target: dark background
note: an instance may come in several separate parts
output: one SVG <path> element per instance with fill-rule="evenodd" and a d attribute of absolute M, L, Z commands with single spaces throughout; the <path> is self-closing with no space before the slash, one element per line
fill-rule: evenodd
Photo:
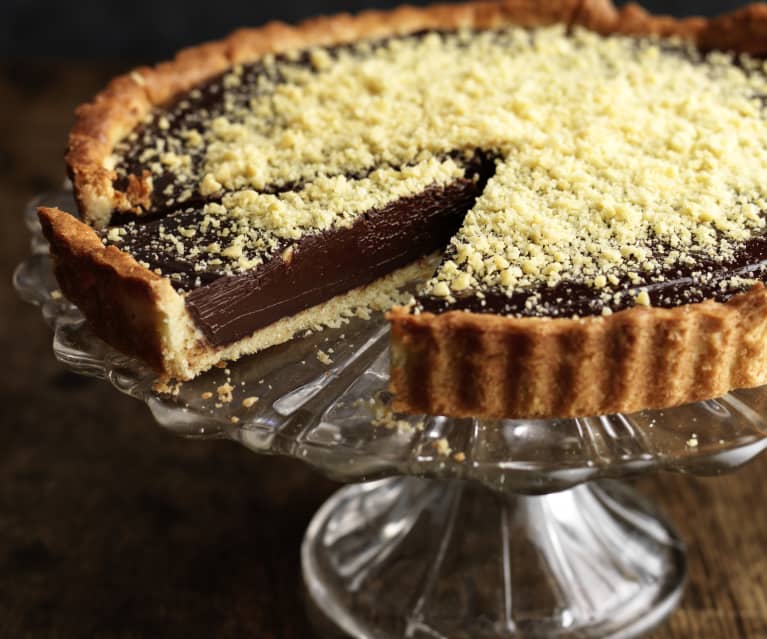
<path fill-rule="evenodd" d="M 366 8 L 395 6 L 402 3 L 395 0 L 306 0 L 302 2 L 290 2 L 247 0 L 128 0 L 121 2 L 110 2 L 103 0 L 82 0 L 78 2 L 10 0 L 1 0 L 0 11 L 0 56 L 91 58 L 127 58 L 142 62 L 168 57 L 180 47 L 204 40 L 220 37 L 240 26 L 254 26 L 273 19 L 296 21 L 308 16 L 343 11 L 358 11 Z M 643 4 L 652 11 L 680 15 L 702 14 L 711 16 L 744 4 L 730 0 L 702 0 L 697 2 L 681 0 L 647 0 Z M 413 0 L 411 4 L 428 4 L 422 0 Z"/>

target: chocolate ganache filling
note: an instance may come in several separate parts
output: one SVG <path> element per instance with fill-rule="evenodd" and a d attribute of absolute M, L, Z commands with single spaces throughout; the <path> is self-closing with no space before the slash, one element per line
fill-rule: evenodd
<path fill-rule="evenodd" d="M 366 212 L 349 227 L 305 235 L 296 241 L 281 240 L 266 254 L 258 267 L 239 274 L 224 275 L 214 270 L 195 272 L 193 263 L 154 250 L 153 243 L 162 225 L 167 233 L 196 224 L 202 219 L 199 211 L 176 214 L 138 226 L 136 234 L 127 237 L 122 247 L 140 260 L 170 276 L 176 287 L 189 290 L 185 297 L 186 303 L 198 326 L 213 345 L 224 345 L 234 342 L 280 319 L 316 305 L 349 290 L 369 283 L 432 252 L 442 249 L 459 228 L 465 214 L 485 184 L 482 174 L 475 174 L 474 179 L 460 179 L 445 187 L 431 187 L 416 196 L 400 199 L 382 208 Z M 193 238 L 178 237 L 190 247 L 214 240 L 202 234 Z"/>
<path fill-rule="evenodd" d="M 612 297 L 610 308 L 614 313 L 635 306 L 637 296 L 646 291 L 650 306 L 665 308 L 700 302 L 709 299 L 725 302 L 735 294 L 747 290 L 754 282 L 767 280 L 767 237 L 757 236 L 744 242 L 733 258 L 723 263 L 715 262 L 702 255 L 693 263 L 662 271 L 653 277 L 644 274 L 633 281 L 625 277 L 608 286 Z M 591 316 L 603 314 L 604 302 L 591 287 L 582 282 L 566 280 L 552 286 L 543 286 L 517 291 L 509 295 L 504 291 L 492 289 L 457 293 L 450 300 L 432 295 L 417 295 L 417 308 L 421 311 L 439 313 L 456 310 L 521 317 L 554 317 L 565 318 Z M 662 254 L 668 247 L 657 247 L 658 254 Z"/>
<path fill-rule="evenodd" d="M 430 36 L 467 48 L 473 37 L 431 33 L 384 40 L 358 50 L 351 45 L 315 51 L 249 64 L 210 80 L 157 112 L 118 147 L 115 188 L 129 192 L 151 172 L 151 187 L 140 218 L 116 210 L 105 238 L 169 279 L 185 296 L 186 305 L 199 328 L 214 346 L 234 343 L 259 329 L 377 279 L 432 252 L 445 249 L 440 276 L 417 296 L 414 312 L 468 311 L 509 316 L 580 317 L 619 311 L 640 303 L 667 308 L 710 299 L 725 301 L 767 277 L 767 251 L 762 200 L 748 201 L 747 235 L 728 234 L 728 220 L 716 221 L 714 233 L 725 248 L 720 256 L 711 250 L 719 240 L 700 241 L 686 226 L 678 234 L 695 239 L 683 259 L 665 259 L 680 252 L 660 217 L 647 219 L 651 231 L 636 244 L 640 256 L 631 268 L 600 271 L 600 263 L 595 257 L 584 270 L 558 275 L 555 252 L 547 252 L 546 219 L 533 219 L 524 206 L 578 211 L 577 206 L 605 209 L 605 226 L 622 217 L 630 221 L 633 213 L 611 203 L 612 192 L 601 202 L 571 202 L 556 160 L 546 160 L 547 147 L 534 133 L 492 146 L 458 146 L 427 153 L 455 163 L 421 174 L 422 187 L 375 202 L 348 223 L 320 225 L 290 236 L 265 227 L 251 235 L 238 270 L 225 260 L 206 259 L 201 266 L 200 257 L 227 251 L 237 259 L 243 248 L 233 244 L 224 250 L 222 241 L 237 234 L 224 218 L 210 218 L 209 207 L 248 187 L 260 196 L 297 193 L 302 208 L 301 189 L 318 176 L 309 174 L 252 185 L 225 186 L 206 169 L 209 130 L 219 128 L 217 142 L 241 135 L 237 118 L 303 72 L 319 73 L 345 56 L 362 61 L 399 40 L 433 53 Z M 508 221 L 487 227 L 478 256 L 468 257 L 455 237 L 479 200 L 479 219 L 492 219 L 493 203 L 480 200 L 491 186 L 508 198 L 511 217 L 518 214 L 526 243 L 531 236 L 542 251 L 521 254 L 519 274 L 505 257 L 517 248 L 501 233 Z M 600 39 L 597 35 L 555 36 L 524 31 L 522 38 L 500 33 L 482 51 L 507 46 L 524 55 L 538 37 L 546 45 L 573 49 L 574 60 Z M 696 69 L 710 63 L 697 52 L 665 43 L 656 51 L 644 41 L 632 41 L 621 54 L 643 71 L 657 55 L 669 57 L 668 64 L 687 64 Z M 408 165 L 386 158 L 356 161 L 336 176 L 345 184 L 373 179 L 382 166 L 405 172 Z M 612 167 L 592 162 L 576 135 L 563 146 L 563 158 L 585 157 L 586 174 L 593 164 L 609 178 Z M 583 242 L 577 229 L 572 240 L 555 228 L 551 240 L 576 252 L 605 239 Z M 624 184 L 587 184 L 586 195 L 600 188 L 628 192 L 634 179 L 651 183 L 639 172 Z M 540 116 L 521 100 L 509 107 L 527 123 Z M 527 182 L 508 185 L 496 167 L 517 163 L 505 172 Z M 712 78 L 738 65 L 714 60 Z M 607 61 L 605 79 L 617 77 L 621 61 Z M 372 96 L 384 91 L 377 77 L 364 80 Z M 609 98 L 595 109 L 595 122 L 610 113 Z M 659 134 L 673 136 L 673 149 L 692 148 L 673 131 Z M 497 241 L 507 252 L 494 260 L 487 242 Z M 262 122 L 251 126 L 268 133 L 272 116 L 267 108 Z M 615 249 L 629 262 L 637 256 L 616 240 Z M 688 216 L 706 220 L 707 212 L 692 208 Z M 295 143 L 289 128 L 283 134 L 287 146 Z M 647 174 L 669 170 L 649 163 Z M 593 177 L 573 173 L 580 185 Z M 636 196 L 636 203 L 647 199 L 651 189 Z M 467 107 L 469 113 L 483 107 L 479 101 Z M 743 72 L 747 78 L 762 72 L 749 68 Z M 543 112 L 550 107 L 543 102 L 534 107 Z M 387 178 L 386 189 L 401 178 Z M 710 155 L 724 152 L 711 144 Z M 695 144 L 709 144 L 701 134 Z M 540 179 L 541 166 L 545 171 L 546 185 Z M 523 186 L 533 195 L 524 200 Z M 686 206 L 674 203 L 675 214 Z M 535 272 L 532 283 L 522 278 Z M 478 126 L 471 120 L 465 129 Z"/>

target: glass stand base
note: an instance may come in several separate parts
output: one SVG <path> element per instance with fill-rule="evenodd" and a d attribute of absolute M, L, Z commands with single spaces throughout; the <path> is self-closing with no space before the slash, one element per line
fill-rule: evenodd
<path fill-rule="evenodd" d="M 344 487 L 328 500 L 314 517 L 303 542 L 302 561 L 305 583 L 313 605 L 343 632 L 358 639 L 437 638 L 625 638 L 640 636 L 661 622 L 677 606 L 686 577 L 685 549 L 673 530 L 636 492 L 617 482 L 589 483 L 558 493 L 535 497 L 498 494 L 469 482 L 427 480 L 403 477 Z"/>

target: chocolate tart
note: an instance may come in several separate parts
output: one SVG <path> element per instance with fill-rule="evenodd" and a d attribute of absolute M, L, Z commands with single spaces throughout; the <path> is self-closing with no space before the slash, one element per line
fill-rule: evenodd
<path fill-rule="evenodd" d="M 767 8 L 757 4 L 717 19 L 657 17 L 632 4 L 619 10 L 599 0 L 507 1 L 400 9 L 316 19 L 294 27 L 275 23 L 181 52 L 173 61 L 123 75 L 79 111 L 66 156 L 81 216 L 43 207 L 39 212 L 63 293 L 80 307 L 96 332 L 113 346 L 142 358 L 166 377 L 188 379 L 218 362 L 252 353 L 370 305 L 386 307 L 393 291 L 422 271 L 429 280 L 411 304 L 391 308 L 393 388 L 397 410 L 486 418 L 583 416 L 671 406 L 767 383 L 767 243 L 764 239 L 767 127 L 763 111 L 767 81 L 759 56 L 767 52 Z M 437 273 L 425 271 L 423 257 L 443 250 Z"/>

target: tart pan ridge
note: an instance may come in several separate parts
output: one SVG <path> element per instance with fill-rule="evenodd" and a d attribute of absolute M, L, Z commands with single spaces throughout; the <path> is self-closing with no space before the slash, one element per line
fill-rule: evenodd
<path fill-rule="evenodd" d="M 490 418 L 529 418 L 590 416 L 667 407 L 720 396 L 733 389 L 767 384 L 767 288 L 761 283 L 723 303 L 710 300 L 669 309 L 636 307 L 607 316 L 577 319 L 519 318 L 454 311 L 436 315 L 428 313 L 412 314 L 405 308 L 393 309 L 388 316 L 392 326 L 391 382 L 395 409 L 407 412 Z"/>

